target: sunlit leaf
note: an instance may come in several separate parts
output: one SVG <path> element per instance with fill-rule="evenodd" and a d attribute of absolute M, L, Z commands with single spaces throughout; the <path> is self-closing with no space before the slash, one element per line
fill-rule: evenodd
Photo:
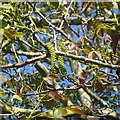
<path fill-rule="evenodd" d="M 66 109 L 68 112 L 68 114 L 79 114 L 81 117 L 81 115 L 85 115 L 85 114 L 80 108 L 74 107 L 66 107 Z"/>
<path fill-rule="evenodd" d="M 15 32 L 14 35 L 15 37 L 19 38 L 23 36 L 23 33 L 19 32 Z"/>
<path fill-rule="evenodd" d="M 22 102 L 22 98 L 18 95 L 13 95 L 12 99 L 10 100 L 13 101 L 15 99 L 21 102 Z"/>
<path fill-rule="evenodd" d="M 8 4 L 0 4 L 0 8 L 5 9 L 10 9 L 10 5 Z"/>
<path fill-rule="evenodd" d="M 117 2 L 112 2 L 114 8 L 119 9 L 118 5 L 120 4 Z"/>
<path fill-rule="evenodd" d="M 83 50 L 87 56 L 91 51 L 92 50 L 88 47 L 90 46 L 86 46 Z"/>
<path fill-rule="evenodd" d="M 115 91 L 119 91 L 119 88 L 117 86 L 113 86 L 113 90 Z"/>
<path fill-rule="evenodd" d="M 53 85 L 53 81 L 52 78 L 48 77 L 44 77 L 44 79 L 43 77 L 44 81 L 46 81 L 49 85 Z"/>
<path fill-rule="evenodd" d="M 0 87 L 0 97 L 3 98 L 9 93 L 9 92 L 5 90 Z"/>
<path fill-rule="evenodd" d="M 96 76 L 100 79 L 107 79 L 108 75 L 104 74 L 100 74 Z"/>
<path fill-rule="evenodd" d="M 66 116 L 67 114 L 67 110 L 63 108 L 59 108 L 54 110 L 54 115 L 53 113 L 54 118 L 61 118 L 62 116 Z"/>

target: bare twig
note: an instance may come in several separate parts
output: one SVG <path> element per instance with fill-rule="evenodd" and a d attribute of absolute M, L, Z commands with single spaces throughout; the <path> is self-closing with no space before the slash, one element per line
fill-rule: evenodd
<path fill-rule="evenodd" d="M 66 20 L 67 15 L 68 17 L 70 7 L 71 7 L 73 2 L 72 0 L 66 11 L 66 14 L 63 16 Z M 64 23 L 64 18 L 61 23 L 59 28 L 62 29 L 62 27 Z"/>

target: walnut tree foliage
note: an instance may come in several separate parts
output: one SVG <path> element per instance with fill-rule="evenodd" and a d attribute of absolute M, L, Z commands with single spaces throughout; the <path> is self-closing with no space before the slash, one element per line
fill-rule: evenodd
<path fill-rule="evenodd" d="M 74 2 L 71 0 L 71 2 L 13 2 L 15 1 L 7 2 L 1 2 L 0 5 L 1 35 L 2 33 L 0 44 L 1 44 L 0 73 L 0 81 L 1 85 L 0 92 L 0 104 L 1 112 L 0 116 L 4 119 L 70 119 L 109 119 L 119 119 L 119 94 L 120 64 L 120 2 Z"/>

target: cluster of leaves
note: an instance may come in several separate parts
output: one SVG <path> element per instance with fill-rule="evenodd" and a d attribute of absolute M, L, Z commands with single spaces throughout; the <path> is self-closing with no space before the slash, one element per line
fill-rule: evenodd
<path fill-rule="evenodd" d="M 54 70 L 55 65 L 56 61 L 56 56 L 55 51 L 50 42 L 49 41 L 46 45 L 50 53 L 51 57 L 51 70 Z"/>

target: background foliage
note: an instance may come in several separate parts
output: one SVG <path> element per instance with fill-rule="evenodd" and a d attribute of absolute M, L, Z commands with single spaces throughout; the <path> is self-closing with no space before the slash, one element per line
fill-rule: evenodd
<path fill-rule="evenodd" d="M 0 65 L 1 71 L 0 80 L 1 84 L 0 93 L 1 100 L 0 101 L 2 112 L 0 115 L 5 119 L 11 119 L 15 118 L 22 119 L 56 118 L 73 119 L 87 119 L 90 117 L 109 119 L 118 119 L 119 97 L 119 87 L 120 67 L 119 63 L 120 55 L 120 2 L 98 2 L 100 3 L 92 2 L 67 2 L 44 2 L 38 3 L 22 2 L 18 3 L 16 2 L 0 3 L 1 12 L 0 10 L 2 25 L 0 30 L 2 34 L 1 45 L 1 52 Z"/>

